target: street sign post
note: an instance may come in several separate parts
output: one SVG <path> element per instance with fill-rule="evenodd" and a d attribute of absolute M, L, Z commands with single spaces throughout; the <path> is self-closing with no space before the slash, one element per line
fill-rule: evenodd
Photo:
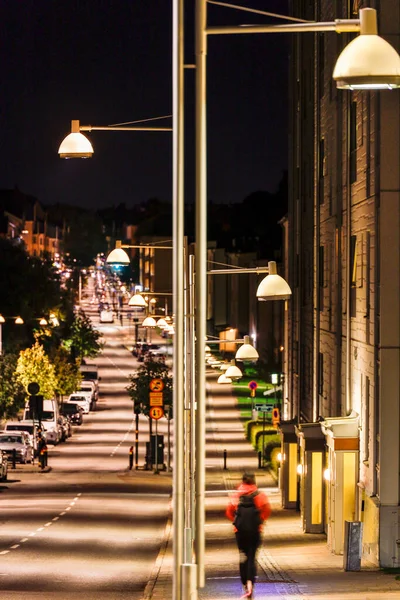
<path fill-rule="evenodd" d="M 252 390 L 256 390 L 258 386 L 257 382 L 255 381 L 250 381 L 248 385 L 249 389 Z"/>
<path fill-rule="evenodd" d="M 149 392 L 149 399 L 150 407 L 157 406 L 163 407 L 163 393 L 161 392 Z"/>
<path fill-rule="evenodd" d="M 260 404 L 256 403 L 255 406 L 255 410 L 260 412 L 271 413 L 272 413 L 273 409 L 273 405 L 271 404 Z"/>
<path fill-rule="evenodd" d="M 163 379 L 155 378 L 151 380 L 149 386 L 151 391 L 154 392 L 162 392 L 162 391 L 164 388 L 164 382 L 161 380 Z"/>
<path fill-rule="evenodd" d="M 272 423 L 275 428 L 278 428 L 278 425 L 280 421 L 280 413 L 279 408 L 275 407 L 272 412 Z"/>
<path fill-rule="evenodd" d="M 164 412 L 163 407 L 159 406 L 154 406 L 150 408 L 150 413 L 149 411 L 150 417 L 150 418 L 157 421 L 158 420 L 164 416 Z"/>

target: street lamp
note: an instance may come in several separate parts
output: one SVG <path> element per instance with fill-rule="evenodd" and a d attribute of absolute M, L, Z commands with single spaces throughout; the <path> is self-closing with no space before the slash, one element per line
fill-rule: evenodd
<path fill-rule="evenodd" d="M 234 358 L 228 368 L 225 372 L 225 376 L 232 379 L 238 379 L 242 377 L 243 375 L 242 371 L 237 367 Z"/>
<path fill-rule="evenodd" d="M 136 307 L 143 308 L 147 307 L 148 305 L 146 301 L 141 294 L 137 293 L 136 293 L 129 299 L 128 304 L 128 306 L 132 306 Z"/>
<path fill-rule="evenodd" d="M 67 159 L 74 158 L 92 158 L 94 151 L 90 140 L 80 132 L 85 131 L 89 132 L 94 131 L 144 131 L 169 132 L 173 131 L 171 127 L 160 127 L 126 126 L 114 125 L 102 126 L 80 125 L 80 120 L 71 120 L 71 133 L 66 136 L 60 145 L 58 152 L 61 158 Z M 172 115 L 168 115 L 164 117 L 158 117 L 158 119 L 168 118 Z M 153 119 L 147 119 L 148 121 Z"/>
<path fill-rule="evenodd" d="M 228 377 L 224 374 L 224 373 L 220 375 L 217 381 L 218 384 L 230 384 L 232 383 L 232 379 Z"/>
<path fill-rule="evenodd" d="M 114 248 L 108 255 L 106 259 L 107 264 L 112 265 L 126 266 L 130 264 L 130 258 L 124 249 L 141 249 L 145 248 L 152 249 L 173 250 L 173 245 L 163 246 L 159 245 L 141 244 L 134 245 L 126 244 L 122 244 L 121 240 L 117 240 Z"/>
<path fill-rule="evenodd" d="M 185 464 L 184 447 L 184 395 L 185 391 L 184 380 L 184 282 L 185 278 L 184 261 L 184 105 L 184 21 L 183 0 L 172 0 L 172 56 L 173 126 L 172 130 L 173 180 L 172 200 L 173 212 L 173 287 L 175 322 L 175 335 L 173 369 L 174 386 L 173 395 L 173 411 L 175 423 L 174 448 L 173 495 L 173 600 L 181 600 L 183 584 L 189 586 L 189 580 L 193 577 L 194 565 L 183 565 L 184 531 L 184 468 Z M 79 155 L 80 148 L 75 142 L 76 136 L 69 147 L 60 147 L 60 156 L 70 158 Z M 84 154 L 91 156 L 94 149 L 86 144 Z M 75 124 L 73 133 L 78 134 L 83 130 L 82 126 Z M 122 127 L 106 127 L 105 130 L 122 130 Z M 136 131 L 131 126 L 128 131 Z M 141 131 L 146 129 L 141 127 Z"/>
<path fill-rule="evenodd" d="M 269 261 L 267 267 L 238 267 L 232 266 L 228 268 L 212 269 L 207 271 L 207 275 L 226 275 L 249 274 L 253 273 L 258 274 L 262 274 L 267 273 L 266 277 L 259 284 L 256 295 L 259 300 L 285 300 L 290 299 L 292 292 L 290 287 L 284 278 L 277 274 L 277 267 L 275 261 Z"/>
<path fill-rule="evenodd" d="M 206 328 L 206 316 L 207 298 L 206 294 L 207 220 L 207 137 L 206 108 L 207 104 L 206 81 L 207 39 L 208 35 L 223 34 L 232 34 L 308 32 L 336 31 L 337 33 L 350 32 L 359 32 L 362 41 L 354 40 L 343 50 L 336 64 L 334 75 L 338 87 L 353 89 L 391 89 L 400 86 L 400 56 L 383 40 L 377 40 L 376 11 L 370 8 L 360 9 L 360 19 L 344 20 L 340 19 L 330 22 L 301 22 L 278 25 L 207 27 L 207 0 L 196 0 L 196 310 L 196 358 L 197 370 L 196 383 L 198 415 L 196 433 L 197 450 L 196 507 L 196 531 L 195 550 L 198 568 L 198 587 L 204 587 L 205 521 L 205 401 L 206 393 L 205 384 L 204 343 Z M 216 4 L 245 11 L 250 9 L 222 2 Z M 271 300 L 268 289 L 266 296 L 261 288 L 259 299 Z M 281 15 L 271 15 L 277 18 L 288 18 Z"/>

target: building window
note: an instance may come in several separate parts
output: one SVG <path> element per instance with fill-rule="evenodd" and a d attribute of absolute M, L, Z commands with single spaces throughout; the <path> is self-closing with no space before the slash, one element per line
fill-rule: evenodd
<path fill-rule="evenodd" d="M 323 361 L 323 353 L 319 353 L 318 356 L 318 391 L 319 395 L 323 396 L 324 382 Z"/>
<path fill-rule="evenodd" d="M 351 236 L 350 243 L 350 292 L 351 296 L 350 301 L 351 317 L 356 317 L 356 308 L 357 286 L 357 236 Z"/>
<path fill-rule="evenodd" d="M 293 369 L 295 374 L 298 374 L 298 342 L 296 339 L 293 343 Z"/>
<path fill-rule="evenodd" d="M 325 140 L 326 139 L 322 138 L 319 143 L 319 157 L 318 188 L 319 204 L 323 205 L 324 201 L 324 188 L 325 166 Z"/>
<path fill-rule="evenodd" d="M 32 243 L 35 244 L 36 244 L 37 238 L 36 240 L 36 235 L 33 235 L 32 238 Z"/>
<path fill-rule="evenodd" d="M 323 33 L 318 36 L 318 84 L 319 88 L 318 90 L 320 100 L 324 94 L 324 88 L 325 80 L 324 76 L 325 54 L 325 37 Z"/>
<path fill-rule="evenodd" d="M 370 429 L 369 425 L 370 407 L 370 381 L 369 377 L 366 377 L 365 382 L 365 389 L 364 412 L 363 434 L 364 446 L 364 460 L 367 461 L 369 460 L 369 439 Z"/>
<path fill-rule="evenodd" d="M 324 305 L 324 288 L 325 284 L 324 261 L 324 246 L 319 246 L 319 283 L 318 281 L 319 288 L 319 310 L 323 311 Z"/>
<path fill-rule="evenodd" d="M 350 179 L 350 183 L 354 183 L 357 179 L 357 102 L 351 102 L 350 107 L 350 154 L 349 159 Z"/>

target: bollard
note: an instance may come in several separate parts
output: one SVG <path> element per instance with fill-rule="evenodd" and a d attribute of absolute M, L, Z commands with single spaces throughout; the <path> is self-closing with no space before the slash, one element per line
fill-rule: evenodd
<path fill-rule="evenodd" d="M 260 451 L 258 451 L 258 469 L 261 469 L 262 459 L 262 452 Z"/>
<path fill-rule="evenodd" d="M 131 470 L 133 466 L 133 446 L 131 446 L 129 450 L 129 470 Z"/>
<path fill-rule="evenodd" d="M 16 469 L 16 449 L 14 448 L 12 452 L 12 468 L 15 469 Z"/>
<path fill-rule="evenodd" d="M 227 468 L 227 451 L 226 449 L 223 451 L 224 465 L 223 469 L 226 470 Z"/>
<path fill-rule="evenodd" d="M 47 446 L 44 446 L 44 466 L 47 467 L 48 463 L 48 451 Z"/>

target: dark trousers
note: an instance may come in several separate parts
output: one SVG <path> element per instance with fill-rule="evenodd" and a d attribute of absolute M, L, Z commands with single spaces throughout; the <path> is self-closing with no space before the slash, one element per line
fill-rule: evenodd
<path fill-rule="evenodd" d="M 244 535 L 239 532 L 236 532 L 236 540 L 240 555 L 240 575 L 243 586 L 250 580 L 254 585 L 256 574 L 256 554 L 261 542 L 260 533 L 259 531 L 254 535 Z"/>

